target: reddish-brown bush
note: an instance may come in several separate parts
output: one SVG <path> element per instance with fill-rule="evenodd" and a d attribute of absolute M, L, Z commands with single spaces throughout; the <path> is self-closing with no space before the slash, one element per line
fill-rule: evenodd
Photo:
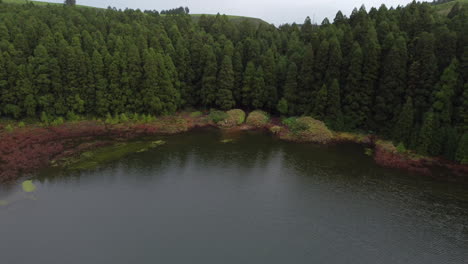
<path fill-rule="evenodd" d="M 411 159 L 399 153 L 395 150 L 390 149 L 384 144 L 376 144 L 374 151 L 374 161 L 381 166 L 391 168 L 402 169 L 408 171 L 425 175 L 432 175 L 430 170 L 422 159 Z"/>

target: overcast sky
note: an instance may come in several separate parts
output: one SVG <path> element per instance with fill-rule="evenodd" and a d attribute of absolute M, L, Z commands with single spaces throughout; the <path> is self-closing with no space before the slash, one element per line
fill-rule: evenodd
<path fill-rule="evenodd" d="M 135 9 L 139 8 L 143 10 L 148 9 L 154 9 L 159 10 L 172 8 L 180 6 L 188 6 L 193 14 L 201 13 L 216 14 L 216 13 L 256 17 L 277 25 L 285 23 L 302 23 L 307 16 L 319 23 L 326 17 L 333 19 L 337 11 L 340 10 L 345 14 L 349 15 L 354 7 L 360 7 L 363 3 L 368 10 L 373 6 L 378 7 L 384 2 L 388 7 L 392 6 L 405 5 L 412 0 L 311 0 L 77 0 L 78 4 L 100 7 L 112 6 L 123 9 L 127 7 Z M 64 2 L 61 0 L 48 0 L 51 2 Z"/>

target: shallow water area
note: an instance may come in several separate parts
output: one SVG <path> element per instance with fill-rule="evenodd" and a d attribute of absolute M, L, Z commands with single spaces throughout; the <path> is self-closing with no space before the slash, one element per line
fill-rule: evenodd
<path fill-rule="evenodd" d="M 20 185 L 0 187 L 0 263 L 274 263 L 468 263 L 468 186 L 442 181 L 379 167 L 364 152 L 363 147 L 353 144 L 327 146 L 283 142 L 263 133 L 252 131 L 229 133 L 213 129 L 200 129 L 187 133 L 157 138 L 165 141 L 164 145 L 127 155 L 116 161 L 101 164 L 98 168 L 80 171 L 72 171 L 54 168 L 41 171 L 33 180 L 35 192 L 25 193 Z"/>

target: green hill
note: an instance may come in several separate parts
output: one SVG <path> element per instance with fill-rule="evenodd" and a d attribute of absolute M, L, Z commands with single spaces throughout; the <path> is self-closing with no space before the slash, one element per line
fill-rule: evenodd
<path fill-rule="evenodd" d="M 253 24 L 255 25 L 266 24 L 270 24 L 265 21 L 261 19 L 257 18 L 250 17 L 240 16 L 227 15 L 228 17 L 232 22 L 239 23 L 245 20 L 247 20 Z M 195 22 L 197 22 L 202 15 L 211 16 L 217 16 L 213 14 L 190 14 Z"/>
<path fill-rule="evenodd" d="M 231 21 L 240 23 L 242 21 L 247 20 L 253 24 L 255 25 L 266 24 L 270 24 L 259 18 L 246 17 L 244 16 L 236 16 L 228 15 L 228 17 Z M 3 3 L 18 4 L 25 4 L 29 2 L 33 3 L 36 5 L 62 5 L 62 3 L 47 2 L 41 1 L 18 0 L 3 0 Z M 215 14 L 190 14 L 194 21 L 197 22 L 202 15 L 211 16 L 215 16 Z M 77 5 L 78 7 L 93 8 L 98 8 L 96 7 L 82 5 Z"/>
<path fill-rule="evenodd" d="M 62 5 L 62 3 L 47 2 L 39 1 L 20 0 L 3 0 L 3 3 L 20 4 L 25 4 L 29 2 L 33 3 L 36 5 Z M 76 5 L 79 7 L 96 8 L 96 7 L 87 6 L 81 5 Z"/>
<path fill-rule="evenodd" d="M 450 2 L 439 4 L 434 5 L 434 9 L 436 9 L 436 12 L 442 15 L 448 15 L 451 10 L 456 3 L 459 3 L 463 5 L 468 5 L 468 0 L 455 0 Z"/>

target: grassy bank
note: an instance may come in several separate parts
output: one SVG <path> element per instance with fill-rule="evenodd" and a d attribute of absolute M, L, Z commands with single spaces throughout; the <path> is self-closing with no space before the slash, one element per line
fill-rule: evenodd
<path fill-rule="evenodd" d="M 225 112 L 216 110 L 208 111 L 180 112 L 171 116 L 156 117 L 149 115 L 124 115 L 110 116 L 100 119 L 94 119 L 72 116 L 66 121 L 62 118 L 56 118 L 52 120 L 45 118 L 42 122 L 30 120 L 26 122 L 3 121 L 0 125 L 0 182 L 15 181 L 20 175 L 30 173 L 42 167 L 51 166 L 57 166 L 73 170 L 92 169 L 103 163 L 119 159 L 127 154 L 144 151 L 163 145 L 164 141 L 143 141 L 138 139 L 146 136 L 165 135 L 185 132 L 197 127 L 214 127 L 227 130 L 263 130 L 283 140 L 301 143 L 334 144 L 344 142 L 352 142 L 365 145 L 367 149 L 366 153 L 373 156 L 378 164 L 387 167 L 402 169 L 413 172 L 430 175 L 430 166 L 443 166 L 451 170 L 454 174 L 462 176 L 468 175 L 468 166 L 456 164 L 442 159 L 419 156 L 412 152 L 393 145 L 391 141 L 386 141 L 370 135 L 331 131 L 324 123 L 311 117 L 295 117 L 285 118 L 273 117 L 262 111 L 252 111 L 247 115 L 243 110 L 236 109 Z"/>

